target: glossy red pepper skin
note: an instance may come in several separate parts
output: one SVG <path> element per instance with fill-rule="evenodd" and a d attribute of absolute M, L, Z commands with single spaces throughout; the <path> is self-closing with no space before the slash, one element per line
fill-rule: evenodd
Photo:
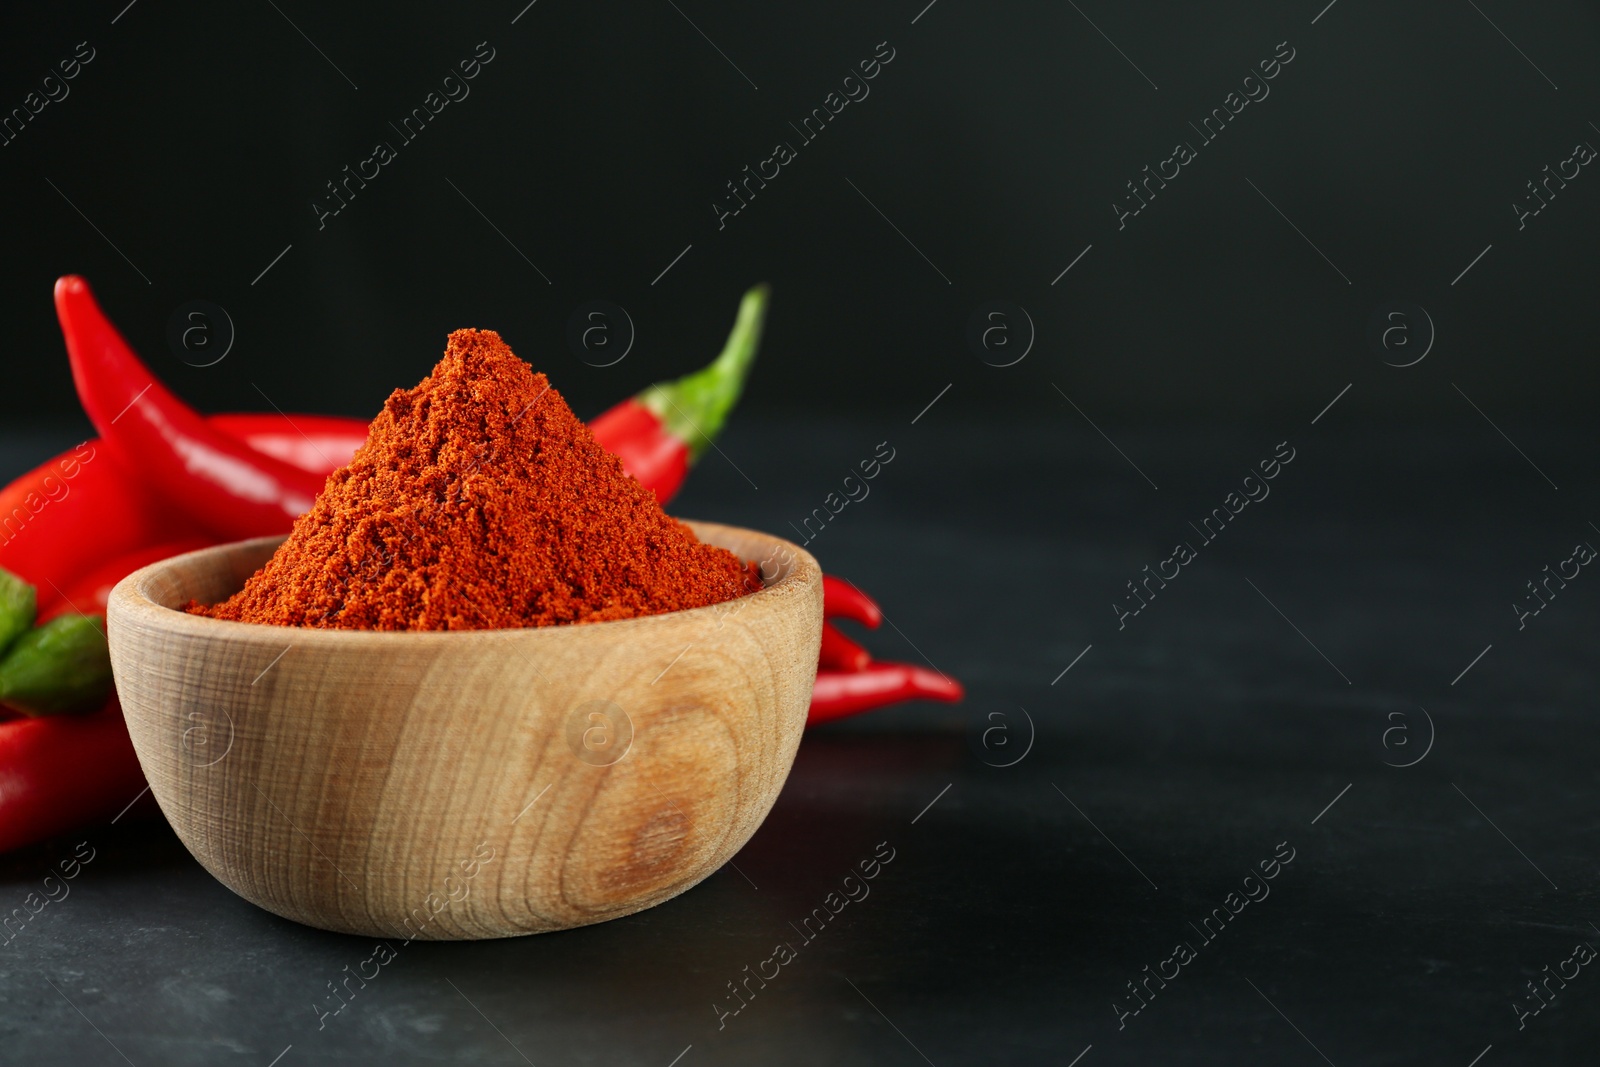
<path fill-rule="evenodd" d="M 213 428 L 157 380 L 103 314 L 83 279 L 66 275 L 55 284 L 55 301 L 80 401 L 107 446 L 127 472 L 133 472 L 144 485 L 198 525 L 231 540 L 281 531 L 309 507 L 324 482 L 306 471 L 270 457 Z"/>
<path fill-rule="evenodd" d="M 852 672 L 863 670 L 872 662 L 867 650 L 849 638 L 830 622 L 824 621 L 822 639 L 819 654 L 819 669 Z"/>
<path fill-rule="evenodd" d="M 874 662 L 862 670 L 853 672 L 818 670 L 807 720 L 807 727 L 860 713 L 883 705 L 911 699 L 925 699 L 956 703 L 964 697 L 964 689 L 959 683 L 936 672 L 914 665 L 889 662 Z"/>
<path fill-rule="evenodd" d="M 823 575 L 824 617 L 848 618 L 875 630 L 883 620 L 881 609 L 874 601 L 850 582 L 830 575 Z"/>
<path fill-rule="evenodd" d="M 625 469 L 640 483 L 653 491 L 663 505 L 675 495 L 687 476 L 691 464 L 689 445 L 668 431 L 661 419 L 636 399 L 631 398 L 616 405 L 590 422 L 589 427 L 601 444 L 620 458 Z"/>
<path fill-rule="evenodd" d="M 82 614 L 105 616 L 110 590 L 123 578 L 146 565 L 214 544 L 214 539 L 200 536 L 191 536 L 177 540 L 140 548 L 99 564 L 74 580 L 39 596 L 37 624 L 42 624 L 62 614 L 72 612 Z"/>
<path fill-rule="evenodd" d="M 81 403 L 112 451 L 153 490 L 201 526 L 228 538 L 259 536 L 288 527 L 324 487 L 321 476 L 344 464 L 367 433 L 363 424 L 357 434 L 350 420 L 328 417 L 279 416 L 299 439 L 288 441 L 242 416 L 224 416 L 221 428 L 192 410 L 155 378 L 100 309 L 83 278 L 65 275 L 56 282 L 55 301 Z M 597 417 L 590 426 L 598 441 L 621 458 L 629 472 L 664 503 L 676 493 L 696 457 L 719 431 L 739 396 L 759 344 L 769 290 L 760 285 L 745 294 L 723 352 L 710 365 L 681 378 L 655 384 Z"/>
<path fill-rule="evenodd" d="M 322 478 L 348 463 L 368 435 L 369 423 L 363 420 L 338 416 L 300 414 L 228 413 L 204 417 L 210 426 L 242 441 L 257 451 Z"/>
<path fill-rule="evenodd" d="M 601 444 L 621 458 L 626 469 L 642 484 L 652 489 L 663 504 L 675 494 L 697 458 L 719 435 L 731 410 L 737 403 L 758 350 L 770 292 L 764 284 L 745 292 L 722 352 L 709 365 L 679 378 L 655 383 L 592 420 L 590 427 Z"/>
<path fill-rule="evenodd" d="M 60 594 L 58 588 L 111 557 L 181 536 L 188 524 L 125 472 L 99 440 L 89 440 L 33 469 L 0 490 L 0 565 L 36 587 L 41 603 Z"/>
<path fill-rule="evenodd" d="M 57 715 L 0 722 L 0 853 L 115 816 L 138 798 L 147 787 L 117 702 L 114 696 L 102 710 L 86 715 Z"/>

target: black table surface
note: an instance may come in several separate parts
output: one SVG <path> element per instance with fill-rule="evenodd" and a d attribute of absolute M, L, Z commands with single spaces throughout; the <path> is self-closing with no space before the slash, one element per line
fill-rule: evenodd
<path fill-rule="evenodd" d="M 1600 939 L 1590 843 L 1600 821 L 1594 782 L 1596 583 L 1574 559 L 1575 545 L 1599 542 L 1593 437 L 1581 427 L 1487 422 L 1468 407 L 1425 427 L 1381 419 L 1351 403 L 1255 426 L 1094 427 L 1064 404 L 1059 420 L 1001 424 L 966 421 L 954 394 L 912 424 L 921 397 L 893 416 L 798 421 L 740 416 L 675 506 L 677 512 L 788 533 L 885 440 L 895 453 L 863 499 L 845 506 L 809 544 L 825 566 L 877 594 L 891 621 L 863 639 L 879 657 L 931 663 L 969 686 L 964 705 L 910 705 L 810 732 L 773 813 L 732 863 L 677 899 L 630 918 L 566 932 L 483 943 L 410 943 L 335 1015 L 329 987 L 372 954 L 372 941 L 304 928 L 253 907 L 210 878 L 159 820 L 88 830 L 0 857 L 0 912 L 18 907 L 83 840 L 95 858 L 0 950 L 0 1062 L 23 1064 L 678 1064 L 1412 1064 L 1593 1063 L 1600 1034 L 1600 977 L 1583 967 Z M 893 860 L 810 941 L 796 927 L 875 852 Z M 0 437 L 0 474 L 12 474 L 72 440 L 66 427 Z M 799 948 L 776 978 L 731 992 L 783 942 Z M 1148 567 L 1178 576 L 1134 601 L 1128 587 Z M 1265 488 L 1245 476 L 1292 450 Z M 1180 541 L 1195 550 L 1187 564 L 1165 563 Z M 1239 512 L 1201 530 L 1214 507 Z"/>

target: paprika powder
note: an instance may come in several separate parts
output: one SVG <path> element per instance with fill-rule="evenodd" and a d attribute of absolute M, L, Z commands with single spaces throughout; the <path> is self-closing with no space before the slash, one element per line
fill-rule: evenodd
<path fill-rule="evenodd" d="M 535 372 L 491 330 L 458 330 L 450 335 L 443 359 L 418 387 L 393 392 L 348 466 L 338 469 L 271 559 L 232 598 L 211 607 L 190 604 L 189 611 L 222 619 L 281 626 L 385 630 L 497 629 L 612 620 L 706 606 L 758 590 L 758 572 L 725 549 L 701 543 L 688 527 L 664 514 L 653 493 L 628 475 L 617 458 L 600 445 L 542 373 Z"/>

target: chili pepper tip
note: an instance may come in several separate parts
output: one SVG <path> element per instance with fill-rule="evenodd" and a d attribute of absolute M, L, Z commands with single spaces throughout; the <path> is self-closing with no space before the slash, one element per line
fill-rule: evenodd
<path fill-rule="evenodd" d="M 875 630 L 881 624 L 883 617 L 881 610 L 874 600 L 848 581 L 829 575 L 823 575 L 824 616 L 848 618 Z"/>
<path fill-rule="evenodd" d="M 823 635 L 819 653 L 819 668 L 858 672 L 864 669 L 872 662 L 868 651 L 841 632 L 832 623 L 824 621 Z"/>

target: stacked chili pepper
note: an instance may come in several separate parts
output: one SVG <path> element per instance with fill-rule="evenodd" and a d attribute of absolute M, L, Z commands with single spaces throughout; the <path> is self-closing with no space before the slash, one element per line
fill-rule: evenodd
<path fill-rule="evenodd" d="M 108 676 L 99 670 L 105 654 L 99 619 L 113 584 L 148 563 L 227 540 L 287 532 L 332 471 L 346 463 L 367 436 L 366 422 L 317 415 L 197 414 L 160 383 L 101 312 L 84 280 L 70 275 L 57 281 L 55 300 L 80 401 L 101 436 L 47 462 L 0 491 L 0 567 L 18 577 L 9 583 L 0 575 L 0 673 L 0 703 L 31 717 L 0 722 L 0 852 L 124 811 L 146 788 Z M 719 431 L 739 396 L 757 349 L 769 294 L 762 286 L 745 293 L 722 355 L 697 373 L 651 386 L 592 420 L 591 431 L 664 504 Z M 826 620 L 808 726 L 907 699 L 960 700 L 960 684 L 917 666 L 873 661 L 867 651 Z M 824 615 L 876 628 L 883 616 L 877 605 L 854 585 L 828 575 L 824 580 Z M 22 657 L 7 674 L 8 650 Z M 6 614 L 8 598 L 26 608 Z M 23 697 L 6 698 L 8 683 Z"/>
<path fill-rule="evenodd" d="M 37 619 L 37 590 L 7 571 L 0 569 L 0 708 L 21 715 L 46 715 L 87 710 L 102 705 L 112 686 L 112 676 L 102 618 L 66 612 L 44 622 Z"/>

